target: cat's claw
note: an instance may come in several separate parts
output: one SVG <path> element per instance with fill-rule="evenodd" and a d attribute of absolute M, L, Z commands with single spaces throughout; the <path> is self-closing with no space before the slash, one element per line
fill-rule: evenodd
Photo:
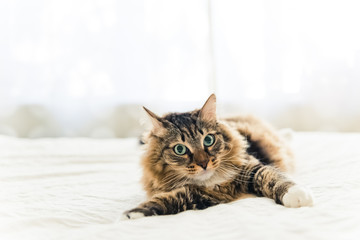
<path fill-rule="evenodd" d="M 145 214 L 141 212 L 129 212 L 122 215 L 128 219 L 136 219 L 145 217 Z"/>
<path fill-rule="evenodd" d="M 140 212 L 126 212 L 122 215 L 121 219 L 123 220 L 136 219 L 145 217 L 144 213 Z"/>
<path fill-rule="evenodd" d="M 296 185 L 289 188 L 288 191 L 283 197 L 282 201 L 284 206 L 287 207 L 295 208 L 308 206 L 312 206 L 314 201 L 313 202 L 313 197 L 311 191 L 307 189 L 297 185 Z"/>
<path fill-rule="evenodd" d="M 129 219 L 136 219 L 150 216 L 154 216 L 157 215 L 154 208 L 139 207 L 127 211 L 123 213 L 123 214 L 122 218 Z"/>

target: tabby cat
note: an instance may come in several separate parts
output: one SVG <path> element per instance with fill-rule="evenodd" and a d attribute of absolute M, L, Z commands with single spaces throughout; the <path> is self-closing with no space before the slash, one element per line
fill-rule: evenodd
<path fill-rule="evenodd" d="M 249 116 L 221 119 L 217 119 L 216 112 L 216 96 L 212 94 L 201 109 L 183 113 L 170 113 L 162 117 L 156 115 L 144 107 L 152 121 L 153 127 L 145 138 L 146 150 L 142 160 L 143 172 L 143 184 L 148 196 L 148 200 L 137 207 L 124 213 L 124 218 L 133 219 L 148 216 L 174 214 L 187 210 L 204 209 L 222 203 L 227 203 L 238 199 L 247 193 L 268 197 L 287 207 L 297 207 L 310 206 L 314 203 L 310 191 L 298 185 L 283 173 L 291 170 L 293 155 L 286 142 L 267 124 L 253 117 Z"/>

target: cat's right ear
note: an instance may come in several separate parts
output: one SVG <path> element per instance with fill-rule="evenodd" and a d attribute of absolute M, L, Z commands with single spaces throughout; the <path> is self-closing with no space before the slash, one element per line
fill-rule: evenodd
<path fill-rule="evenodd" d="M 211 94 L 201 109 L 199 115 L 202 120 L 209 122 L 216 122 L 216 98 L 215 94 Z"/>
<path fill-rule="evenodd" d="M 145 107 L 143 105 L 143 108 L 146 112 L 150 118 L 153 126 L 153 129 L 157 132 L 161 132 L 161 131 L 164 127 L 162 123 L 161 118 L 151 111 Z"/>

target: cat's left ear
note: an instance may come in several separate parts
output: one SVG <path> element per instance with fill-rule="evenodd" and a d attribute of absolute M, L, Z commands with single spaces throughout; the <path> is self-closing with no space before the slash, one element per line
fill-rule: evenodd
<path fill-rule="evenodd" d="M 143 105 L 143 108 L 146 112 L 150 118 L 154 128 L 161 128 L 162 126 L 161 122 L 160 117 L 159 117 L 154 113 L 145 107 Z"/>
<path fill-rule="evenodd" d="M 153 126 L 153 133 L 156 135 L 161 135 L 165 132 L 166 122 L 154 113 L 145 107 L 142 108 L 146 111 L 146 112 L 150 118 Z"/>
<path fill-rule="evenodd" d="M 203 106 L 200 111 L 200 115 L 199 115 L 202 120 L 208 122 L 216 122 L 216 98 L 215 94 L 211 94 Z"/>

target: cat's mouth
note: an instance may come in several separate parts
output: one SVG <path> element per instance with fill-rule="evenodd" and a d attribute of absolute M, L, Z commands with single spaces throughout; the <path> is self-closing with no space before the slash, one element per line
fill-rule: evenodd
<path fill-rule="evenodd" d="M 207 170 L 203 170 L 196 174 L 194 178 L 197 180 L 202 181 L 208 180 L 208 179 L 212 177 L 214 173 L 214 169 L 205 169 Z"/>

